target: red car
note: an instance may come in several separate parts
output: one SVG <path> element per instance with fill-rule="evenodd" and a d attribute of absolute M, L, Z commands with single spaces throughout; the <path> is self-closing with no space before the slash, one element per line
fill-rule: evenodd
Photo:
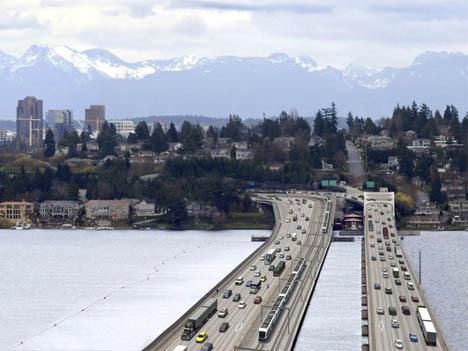
<path fill-rule="evenodd" d="M 416 303 L 419 302 L 419 298 L 417 296 L 413 295 L 412 294 L 411 299 L 412 301 Z"/>
<path fill-rule="evenodd" d="M 407 267 L 405 265 L 401 265 L 401 271 L 407 271 Z"/>
<path fill-rule="evenodd" d="M 254 304 L 260 304 L 262 301 L 262 297 L 260 296 L 256 296 L 254 299 Z"/>
<path fill-rule="evenodd" d="M 400 302 L 406 302 L 407 300 L 405 296 L 401 296 L 400 294 L 399 298 Z"/>

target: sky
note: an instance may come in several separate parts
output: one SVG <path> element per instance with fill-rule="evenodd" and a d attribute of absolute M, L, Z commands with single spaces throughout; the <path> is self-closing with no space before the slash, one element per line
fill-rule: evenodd
<path fill-rule="evenodd" d="M 410 64 L 417 55 L 425 51 L 457 51 L 468 53 L 468 0 L 356 0 L 352 1 L 336 0 L 318 1 L 312 0 L 118 0 L 0 0 L 0 50 L 19 57 L 32 44 L 45 44 L 51 46 L 65 45 L 80 50 L 98 47 L 107 49 L 127 61 L 131 62 L 149 59 L 160 59 L 188 55 L 212 57 L 225 55 L 248 56 L 266 56 L 275 52 L 284 52 L 290 55 L 308 55 L 320 64 L 343 67 L 352 62 L 380 68 L 387 66 L 401 67 Z"/>

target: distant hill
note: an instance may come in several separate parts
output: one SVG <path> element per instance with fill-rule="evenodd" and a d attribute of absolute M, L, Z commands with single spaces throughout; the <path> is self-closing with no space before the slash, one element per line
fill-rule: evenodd
<path fill-rule="evenodd" d="M 283 110 L 297 109 L 301 115 L 312 116 L 318 108 L 327 106 L 334 100 L 342 117 L 350 110 L 357 114 L 376 118 L 389 115 L 396 104 L 410 104 L 413 100 L 426 103 L 432 107 L 442 109 L 448 103 L 457 106 L 463 116 L 468 109 L 468 55 L 461 53 L 427 52 L 418 56 L 410 66 L 398 68 L 373 69 L 353 64 L 342 70 L 329 66 L 317 64 L 312 58 L 304 56 L 294 57 L 279 53 L 264 57 L 239 57 L 229 56 L 213 58 L 180 57 L 166 60 L 150 60 L 133 63 L 127 63 L 108 51 L 101 49 L 79 51 L 63 46 L 55 48 L 33 45 L 19 58 L 0 52 L 0 115 L 15 116 L 16 101 L 26 95 L 34 95 L 44 100 L 44 110 L 51 108 L 72 108 L 78 118 L 83 118 L 85 108 L 90 104 L 105 104 L 109 118 L 128 118 L 137 116 L 164 115 L 199 115 L 225 118 L 232 112 L 244 118 L 260 118 L 264 115 L 277 115 Z"/>

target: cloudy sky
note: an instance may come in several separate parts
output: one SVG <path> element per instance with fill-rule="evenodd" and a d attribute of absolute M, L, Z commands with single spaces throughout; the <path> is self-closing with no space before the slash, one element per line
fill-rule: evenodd
<path fill-rule="evenodd" d="M 422 51 L 459 51 L 468 53 L 468 0 L 356 0 L 352 1 L 330 0 L 163 0 L 156 1 L 143 0 L 0 0 L 0 50 L 19 56 L 32 44 L 65 45 L 81 50 L 97 47 L 108 49 L 127 61 L 175 57 L 189 54 L 212 57 L 223 55 L 264 56 L 274 52 L 285 52 L 291 55 L 308 55 L 321 64 L 343 67 L 352 61 L 376 67 L 408 65 Z"/>

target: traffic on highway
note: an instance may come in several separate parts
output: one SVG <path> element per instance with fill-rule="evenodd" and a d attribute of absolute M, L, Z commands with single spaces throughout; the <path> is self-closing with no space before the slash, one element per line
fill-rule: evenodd
<path fill-rule="evenodd" d="M 445 345 L 435 326 L 416 279 L 407 262 L 400 245 L 400 241 L 395 228 L 394 216 L 392 203 L 365 201 L 365 218 L 366 266 L 368 309 L 370 349 L 375 350 L 445 350 Z"/>

